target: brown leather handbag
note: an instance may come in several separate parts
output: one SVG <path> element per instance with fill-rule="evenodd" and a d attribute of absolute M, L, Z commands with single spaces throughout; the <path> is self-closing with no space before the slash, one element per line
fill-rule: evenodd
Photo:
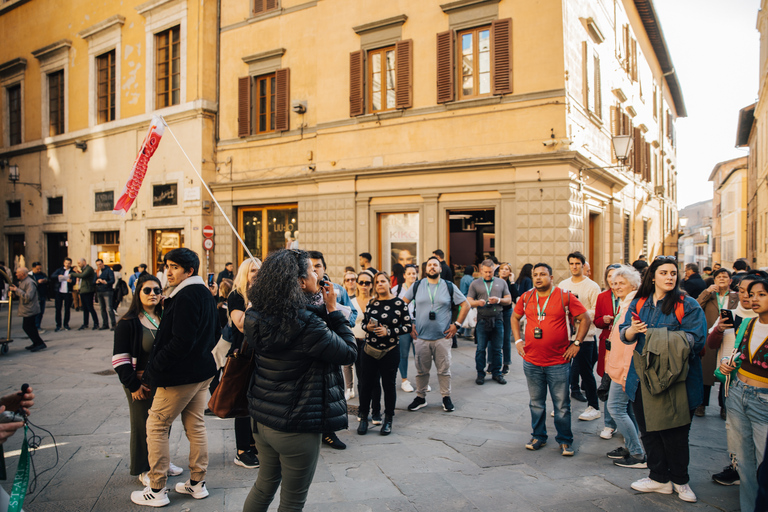
<path fill-rule="evenodd" d="M 245 417 L 249 416 L 247 394 L 252 374 L 256 366 L 253 352 L 248 350 L 247 342 L 243 340 L 242 346 L 227 358 L 220 381 L 213 393 L 208 403 L 208 407 L 215 416 L 222 418 L 232 418 Z"/>

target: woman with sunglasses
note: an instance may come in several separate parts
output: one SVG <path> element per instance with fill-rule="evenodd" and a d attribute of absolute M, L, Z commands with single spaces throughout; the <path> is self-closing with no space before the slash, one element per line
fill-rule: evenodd
<path fill-rule="evenodd" d="M 636 369 L 637 361 L 629 368 L 625 388 L 633 406 L 647 457 L 647 465 L 650 471 L 649 477 L 634 482 L 631 486 L 636 491 L 672 494 L 673 489 L 683 501 L 697 502 L 696 496 L 689 486 L 688 464 L 690 459 L 688 438 L 693 411 L 702 402 L 703 384 L 701 360 L 699 356 L 706 340 L 706 320 L 703 311 L 696 300 L 681 291 L 676 258 L 661 256 L 656 258 L 647 270 L 637 293 L 620 327 L 621 341 L 626 344 L 636 343 L 634 351 L 642 354 L 649 329 L 665 329 L 670 332 L 680 331 L 684 333 L 689 350 L 687 375 L 685 381 L 686 410 L 649 410 L 649 416 L 645 416 L 645 406 L 656 402 L 641 383 Z M 674 426 L 651 431 L 646 428 L 649 418 L 656 422 L 661 415 L 665 418 L 672 416 Z M 666 392 L 677 391 L 677 386 L 673 385 Z"/>
<path fill-rule="evenodd" d="M 345 271 L 343 279 L 343 286 L 349 297 L 351 301 L 356 295 L 357 286 L 356 288 L 357 278 L 357 274 L 353 271 Z"/>
<path fill-rule="evenodd" d="M 357 359 L 354 366 L 358 382 L 358 397 L 360 394 L 361 372 L 360 359 L 365 341 L 366 333 L 362 326 L 364 313 L 372 296 L 374 274 L 368 270 L 364 270 L 359 274 L 357 284 L 357 296 L 351 301 L 358 313 L 353 331 L 355 336 L 358 349 Z M 372 423 L 376 425 L 381 424 L 381 387 L 376 385 L 371 389 L 370 409 L 372 413 Z M 348 400 L 355 397 L 352 372 L 348 366 L 344 366 L 346 391 L 345 395 Z M 361 420 L 360 413 L 356 419 Z"/>
<path fill-rule="evenodd" d="M 130 474 L 138 477 L 143 486 L 149 486 L 149 469 L 146 427 L 149 410 L 152 404 L 152 392 L 140 381 L 146 367 L 154 342 L 155 335 L 162 316 L 162 292 L 160 280 L 151 274 L 144 274 L 138 280 L 135 286 L 136 291 L 126 313 L 115 326 L 112 365 L 124 387 L 129 406 L 130 422 Z M 179 476 L 183 469 L 170 463 L 169 476 Z"/>
<path fill-rule="evenodd" d="M 733 365 L 726 364 L 730 357 L 725 355 L 721 361 L 720 370 L 724 375 L 732 374 L 726 402 L 727 413 L 726 426 L 729 451 L 735 454 L 740 480 L 740 498 L 741 510 L 757 510 L 756 503 L 759 488 L 758 477 L 758 466 L 764 461 L 768 432 L 768 281 L 760 279 L 749 282 L 748 288 L 752 309 L 758 317 L 744 320 L 748 324 L 740 329 L 740 334 L 735 341 L 741 363 L 738 369 Z"/>
<path fill-rule="evenodd" d="M 400 335 L 411 332 L 411 318 L 406 304 L 403 299 L 396 297 L 392 292 L 388 275 L 384 272 L 378 272 L 373 280 L 374 288 L 374 296 L 367 306 L 362 324 L 366 337 L 362 355 L 360 359 L 360 413 L 361 421 L 357 430 L 359 435 L 367 434 L 368 426 L 367 416 L 372 388 L 380 383 L 384 396 L 384 420 L 380 431 L 380 435 L 389 435 L 392 431 L 392 426 L 397 394 L 396 389 L 396 376 L 400 361 L 399 340 Z"/>

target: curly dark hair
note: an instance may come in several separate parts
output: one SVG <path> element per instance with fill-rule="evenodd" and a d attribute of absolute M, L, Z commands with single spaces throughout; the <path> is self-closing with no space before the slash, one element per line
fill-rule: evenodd
<path fill-rule="evenodd" d="M 280 322 L 282 328 L 288 328 L 293 326 L 298 318 L 299 311 L 307 306 L 307 297 L 300 287 L 298 279 L 307 277 L 310 261 L 307 252 L 299 250 L 282 249 L 269 255 L 264 261 L 257 275 L 255 283 L 247 289 L 247 298 L 251 303 L 253 309 L 262 315 L 274 318 Z"/>

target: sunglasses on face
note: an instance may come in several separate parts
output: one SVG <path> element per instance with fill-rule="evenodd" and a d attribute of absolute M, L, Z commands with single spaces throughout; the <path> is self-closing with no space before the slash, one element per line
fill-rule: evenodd
<path fill-rule="evenodd" d="M 358 284 L 362 286 L 368 286 L 372 284 L 372 281 L 358 281 Z"/>
<path fill-rule="evenodd" d="M 142 292 L 146 295 L 150 295 L 153 291 L 157 296 L 161 295 L 162 291 L 163 290 L 159 287 L 153 287 L 155 288 L 149 287 L 143 287 Z"/>

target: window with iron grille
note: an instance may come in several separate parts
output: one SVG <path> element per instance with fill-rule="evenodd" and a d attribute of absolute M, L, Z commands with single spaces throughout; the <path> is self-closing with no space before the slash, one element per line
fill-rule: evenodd
<path fill-rule="evenodd" d="M 180 27 L 177 26 L 156 34 L 155 38 L 156 52 L 156 108 L 162 108 L 179 104 L 181 87 L 180 81 L 181 71 L 180 46 Z"/>

